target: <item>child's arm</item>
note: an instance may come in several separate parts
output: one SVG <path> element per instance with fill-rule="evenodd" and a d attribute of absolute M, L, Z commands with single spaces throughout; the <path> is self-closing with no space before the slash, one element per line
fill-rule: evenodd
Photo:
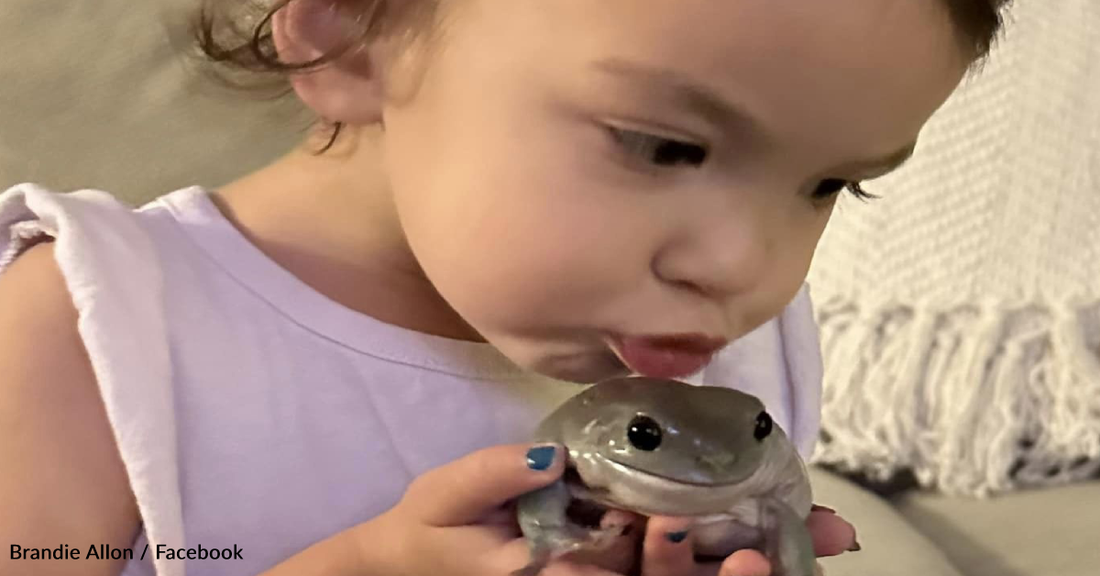
<path fill-rule="evenodd" d="M 53 549 L 65 544 L 83 549 L 93 543 L 128 549 L 139 527 L 139 516 L 86 353 L 76 331 L 77 314 L 53 255 L 52 242 L 31 247 L 0 276 L 0 464 L 4 471 L 0 479 L 0 574 L 118 575 L 124 561 L 12 559 L 12 546 Z"/>

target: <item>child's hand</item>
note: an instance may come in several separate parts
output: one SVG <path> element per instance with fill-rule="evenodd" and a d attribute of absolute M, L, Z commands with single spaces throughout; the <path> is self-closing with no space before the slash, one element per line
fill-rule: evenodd
<path fill-rule="evenodd" d="M 553 451 L 554 457 L 545 470 L 529 467 L 529 461 L 547 461 L 545 451 L 528 455 L 529 445 L 506 445 L 485 449 L 428 472 L 414 480 L 399 503 L 385 513 L 355 529 L 364 573 L 374 576 L 507 576 L 526 565 L 529 559 L 529 550 L 516 525 L 514 514 L 508 503 L 522 494 L 550 484 L 563 473 L 563 462 L 560 447 Z M 605 569 L 627 571 L 633 560 L 635 542 L 625 537 L 597 558 L 584 558 L 604 566 L 554 561 L 542 572 L 542 576 L 614 576 Z"/>
<path fill-rule="evenodd" d="M 687 521 L 670 518 L 653 518 L 648 521 L 643 547 L 642 576 L 771 576 L 771 567 L 764 555 L 756 550 L 739 550 L 720 563 L 696 563 L 693 556 L 690 530 L 680 542 L 672 542 L 667 536 L 684 530 Z M 807 521 L 817 557 L 835 556 L 847 551 L 859 550 L 854 527 L 830 509 L 815 505 Z"/>

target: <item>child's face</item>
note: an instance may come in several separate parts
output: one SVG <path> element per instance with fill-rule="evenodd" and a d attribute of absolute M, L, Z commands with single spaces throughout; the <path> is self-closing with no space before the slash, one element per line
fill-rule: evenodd
<path fill-rule="evenodd" d="M 840 187 L 829 179 L 859 180 L 882 175 L 911 148 L 922 125 L 962 78 L 966 66 L 941 3 L 927 0 L 758 1 L 754 0 L 463 0 L 413 98 L 384 110 L 386 162 L 398 215 L 412 251 L 440 294 L 468 323 L 518 364 L 560 378 L 589 382 L 624 370 L 608 345 L 608 337 L 697 333 L 732 341 L 778 314 L 801 286 L 833 205 L 826 194 Z"/>

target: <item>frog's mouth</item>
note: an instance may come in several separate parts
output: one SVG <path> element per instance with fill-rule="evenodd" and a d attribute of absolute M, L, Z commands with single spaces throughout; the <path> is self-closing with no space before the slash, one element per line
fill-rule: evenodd
<path fill-rule="evenodd" d="M 597 526 L 604 512 L 613 508 L 633 511 L 649 515 L 696 514 L 694 509 L 685 509 L 685 501 L 696 504 L 688 508 L 699 507 L 698 513 L 710 512 L 716 502 L 729 501 L 733 494 L 743 490 L 741 482 L 706 483 L 686 481 L 654 474 L 610 459 L 603 455 L 590 454 L 588 458 L 596 459 L 610 474 L 595 481 L 600 484 L 593 486 L 585 482 L 573 462 L 568 462 L 562 478 L 572 497 L 568 516 L 576 523 L 590 527 Z M 653 504 L 663 501 L 676 502 L 675 512 Z"/>
<path fill-rule="evenodd" d="M 566 514 L 570 521 L 584 527 L 594 529 L 599 527 L 602 519 L 610 508 L 602 503 L 607 493 L 607 489 L 595 489 L 586 485 L 573 465 L 567 465 L 562 478 L 572 497 L 566 510 Z"/>
<path fill-rule="evenodd" d="M 726 482 L 698 482 L 656 474 L 612 459 L 602 455 L 598 455 L 599 459 L 620 473 L 624 474 L 649 478 L 656 481 L 681 486 L 701 488 L 721 488 L 737 485 L 741 480 L 739 479 Z"/>

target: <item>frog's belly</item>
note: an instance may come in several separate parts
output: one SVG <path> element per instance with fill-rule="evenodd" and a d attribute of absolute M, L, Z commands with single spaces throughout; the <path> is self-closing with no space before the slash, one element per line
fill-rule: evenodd
<path fill-rule="evenodd" d="M 763 535 L 759 527 L 762 523 L 760 503 L 755 498 L 744 498 L 734 505 L 726 512 L 696 516 L 690 528 L 694 545 L 693 550 L 697 555 L 720 557 L 724 558 L 735 551 L 748 548 L 757 548 L 762 544 Z M 606 499 L 582 486 L 572 485 L 573 497 L 608 508 L 622 508 L 619 503 Z M 635 512 L 645 513 L 635 508 Z"/>
<path fill-rule="evenodd" d="M 737 550 L 749 548 L 758 548 L 762 542 L 762 533 L 755 525 L 745 521 L 749 519 L 724 514 L 700 518 L 691 528 L 692 538 L 694 542 L 694 552 L 698 555 L 723 558 Z"/>
<path fill-rule="evenodd" d="M 696 517 L 691 527 L 695 554 L 707 556 L 725 557 L 737 550 L 748 548 L 757 548 L 763 543 L 762 532 L 758 527 L 762 525 L 761 508 L 757 499 L 748 498 L 742 500 L 730 508 L 727 512 Z"/>

